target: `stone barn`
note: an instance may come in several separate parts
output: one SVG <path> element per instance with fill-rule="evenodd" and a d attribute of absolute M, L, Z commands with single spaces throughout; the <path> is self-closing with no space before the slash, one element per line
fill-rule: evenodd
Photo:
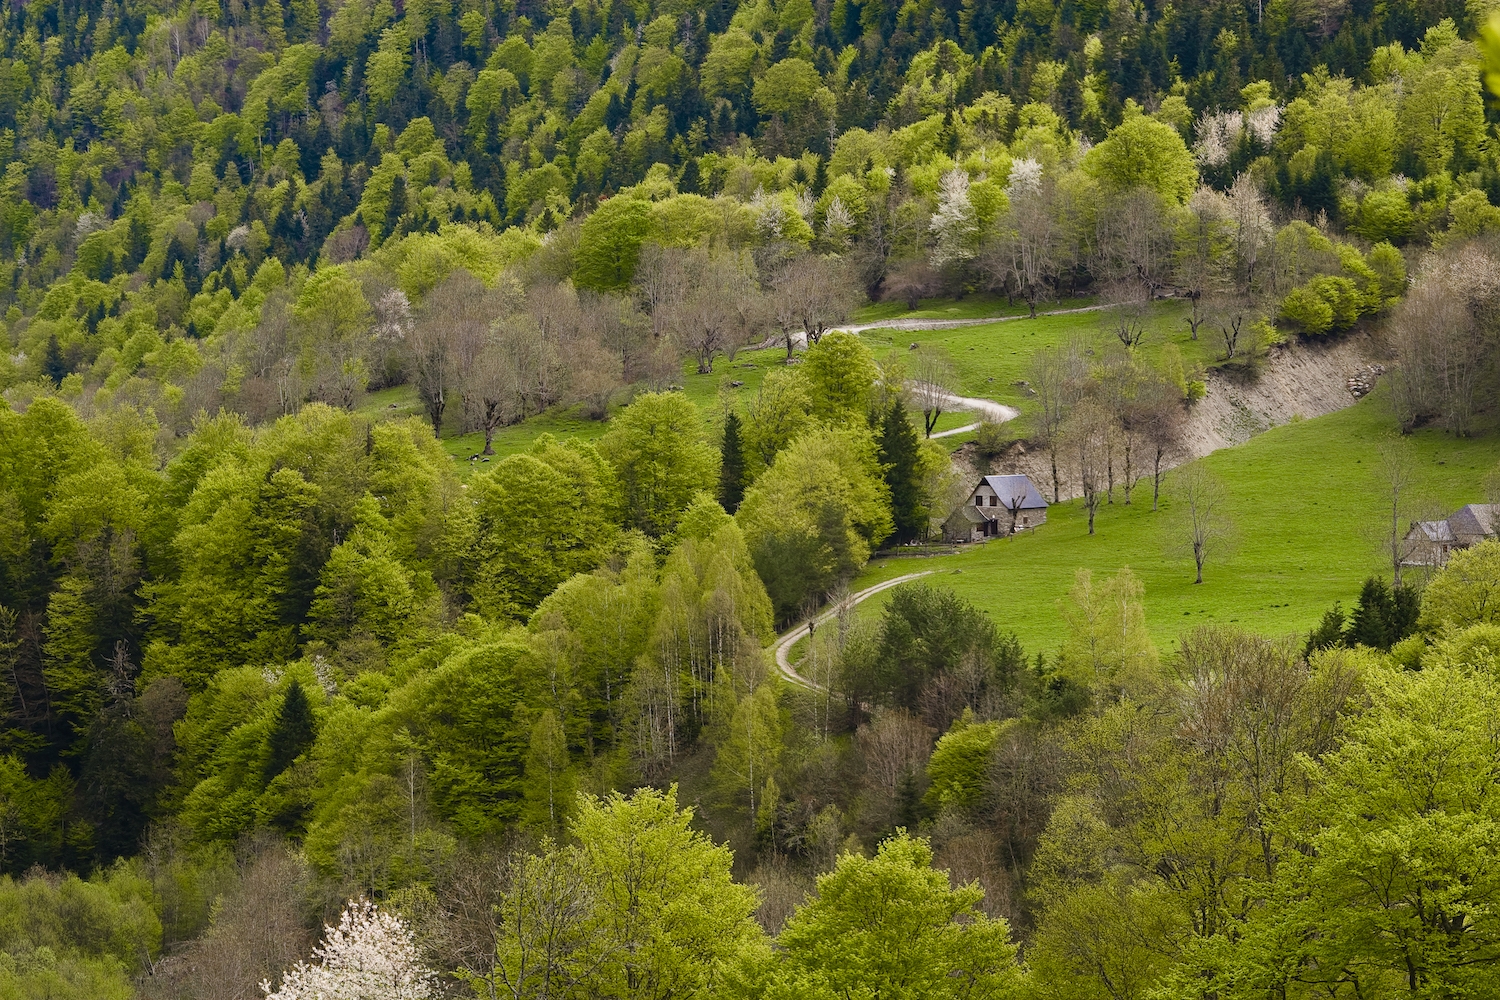
<path fill-rule="evenodd" d="M 1045 522 L 1048 505 L 1030 479 L 1025 474 L 984 476 L 963 504 L 952 513 L 943 526 L 944 541 L 953 542 L 981 541 L 988 537 L 1007 536 L 1019 531 L 1032 529 Z"/>
<path fill-rule="evenodd" d="M 1495 538 L 1500 527 L 1500 504 L 1468 504 L 1444 520 L 1413 522 L 1406 538 L 1408 552 L 1402 563 L 1407 566 L 1439 568 L 1445 565 L 1453 551 L 1470 547 L 1488 539 Z"/>

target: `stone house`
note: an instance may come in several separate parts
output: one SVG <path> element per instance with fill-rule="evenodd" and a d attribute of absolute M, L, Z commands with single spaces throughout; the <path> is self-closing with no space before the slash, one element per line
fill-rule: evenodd
<path fill-rule="evenodd" d="M 1406 538 L 1408 553 L 1402 561 L 1403 565 L 1439 568 L 1445 565 L 1453 551 L 1470 547 L 1488 539 L 1496 538 L 1500 522 L 1500 504 L 1468 504 L 1444 520 L 1413 522 Z"/>
<path fill-rule="evenodd" d="M 982 541 L 986 538 L 1013 534 L 1018 531 L 1032 529 L 1046 521 L 1047 503 L 1030 479 L 1025 474 L 984 476 L 970 494 L 965 503 L 956 509 L 943 524 L 943 540 L 950 542 Z"/>

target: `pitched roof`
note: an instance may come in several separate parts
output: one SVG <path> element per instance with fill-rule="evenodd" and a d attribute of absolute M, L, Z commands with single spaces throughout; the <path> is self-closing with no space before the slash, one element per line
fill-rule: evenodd
<path fill-rule="evenodd" d="M 960 504 L 950 517 L 950 521 L 955 517 L 960 517 L 972 524 L 980 524 L 993 520 L 990 516 L 970 504 Z"/>
<path fill-rule="evenodd" d="M 1414 522 L 1406 538 L 1411 539 L 1419 533 L 1424 536 L 1426 541 L 1436 543 L 1453 542 L 1455 538 L 1447 520 L 1441 521 L 1424 521 Z"/>
<path fill-rule="evenodd" d="M 1457 511 L 1446 520 L 1455 538 L 1465 536 L 1482 538 L 1495 534 L 1497 521 L 1500 521 L 1500 504 L 1469 504 Z"/>
<path fill-rule="evenodd" d="M 993 489 L 1003 505 L 1010 509 L 1011 502 L 1017 497 L 1022 497 L 1019 509 L 1045 509 L 1048 505 L 1027 475 L 1020 474 L 996 475 L 983 477 L 982 482 Z"/>

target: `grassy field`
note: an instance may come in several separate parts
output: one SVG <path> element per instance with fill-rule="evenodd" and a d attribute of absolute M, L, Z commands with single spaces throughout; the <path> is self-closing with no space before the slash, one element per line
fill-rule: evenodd
<path fill-rule="evenodd" d="M 973 326 L 933 330 L 866 330 L 861 336 L 879 358 L 900 357 L 913 343 L 943 348 L 952 359 L 963 395 L 991 398 L 1027 411 L 1032 403 L 1024 388 L 1015 383 L 1026 378 L 1031 355 L 1042 347 L 1060 345 L 1079 337 L 1096 350 L 1114 339 L 1105 329 L 1105 313 L 1101 311 L 1017 319 Z M 1146 334 L 1137 351 L 1148 362 L 1155 363 L 1168 343 L 1177 346 L 1189 371 L 1204 368 L 1216 361 L 1214 346 L 1206 337 L 1193 342 L 1187 329 L 1185 304 L 1159 301 L 1145 318 Z"/>
<path fill-rule="evenodd" d="M 1053 507 L 1047 526 L 1032 534 L 970 547 L 947 557 L 876 559 L 855 583 L 856 588 L 919 569 L 929 569 L 1033 649 L 1054 649 L 1061 637 L 1058 609 L 1080 567 L 1107 574 L 1129 565 L 1145 582 L 1148 626 L 1165 650 L 1184 629 L 1205 621 L 1231 622 L 1271 635 L 1306 632 L 1335 600 L 1351 603 L 1365 577 L 1384 568 L 1372 538 L 1380 522 L 1381 492 L 1375 473 L 1376 446 L 1393 432 L 1382 392 L 1325 418 L 1290 423 L 1201 460 L 1223 480 L 1231 496 L 1238 543 L 1231 558 L 1211 560 L 1203 586 L 1194 586 L 1191 561 L 1169 554 L 1172 488 L 1168 478 L 1161 512 L 1151 512 L 1149 482 L 1138 487 L 1134 503 L 1107 505 L 1099 512 L 1096 536 L 1086 535 L 1086 515 L 1077 501 Z M 942 345 L 954 359 L 963 392 L 1029 408 L 1029 399 L 1014 382 L 1025 377 L 1028 358 L 1039 347 L 1082 336 L 1097 344 L 1107 337 L 1095 312 L 930 331 L 868 330 L 863 336 L 879 357 L 901 357 L 913 342 Z M 1426 430 L 1410 438 L 1422 470 L 1423 498 L 1443 511 L 1483 499 L 1483 479 L 1500 459 L 1500 434 L 1466 442 Z M 717 423 L 723 400 L 745 408 L 767 373 L 784 360 L 784 350 L 776 347 L 716 359 L 713 373 L 698 374 L 692 361 L 684 364 L 680 385 L 701 410 L 706 428 Z M 523 451 L 542 432 L 597 440 L 608 423 L 588 419 L 576 408 L 548 412 L 496 433 L 497 456 Z M 1151 312 L 1142 351 L 1149 357 L 1176 343 L 1190 368 L 1212 363 L 1211 345 L 1189 340 L 1181 303 L 1160 303 Z M 372 417 L 421 415 L 409 386 L 370 394 L 361 411 Z M 447 434 L 442 441 L 464 476 L 490 466 L 465 461 L 482 447 L 481 434 Z M 1003 303 L 974 298 L 958 303 L 930 303 L 913 315 L 938 315 L 947 309 L 992 316 Z M 971 414 L 944 414 L 940 431 L 972 422 Z M 879 613 L 879 598 L 862 605 L 863 614 Z M 944 440 L 955 448 L 970 436 L 958 435 Z"/>
<path fill-rule="evenodd" d="M 895 319 L 930 319 L 951 320 L 985 318 L 1001 316 L 1024 316 L 1029 314 L 1029 308 L 1021 301 L 1009 302 L 1002 296 L 987 294 L 977 294 L 958 299 L 937 298 L 920 300 L 916 310 L 908 310 L 903 302 L 890 301 L 867 304 L 855 310 L 851 318 L 856 325 Z M 1089 304 L 1091 299 L 1063 299 L 1059 301 L 1038 304 L 1039 311 L 1074 308 Z"/>
<path fill-rule="evenodd" d="M 1181 631 L 1207 621 L 1235 623 L 1268 636 L 1306 632 L 1336 599 L 1350 607 L 1364 578 L 1386 569 L 1373 540 L 1381 522 L 1382 493 L 1375 468 L 1377 444 L 1391 434 L 1392 421 L 1379 392 L 1351 408 L 1324 417 L 1288 424 L 1201 460 L 1221 478 L 1230 494 L 1239 543 L 1232 557 L 1207 564 L 1204 585 L 1194 586 L 1191 560 L 1169 556 L 1172 492 L 1170 476 L 1164 487 L 1162 511 L 1151 512 L 1149 480 L 1137 489 L 1133 504 L 1101 507 L 1095 536 L 1087 536 L 1086 515 L 1078 501 L 1052 507 L 1047 524 L 1034 533 L 968 547 L 949 557 L 876 559 L 852 585 L 857 589 L 907 572 L 935 570 L 934 582 L 950 587 L 988 613 L 1001 628 L 1015 631 L 1029 650 L 1054 649 L 1062 637 L 1058 608 L 1080 567 L 1107 574 L 1127 565 L 1144 581 L 1148 627 L 1165 651 Z M 1500 459 L 1500 436 L 1464 441 L 1430 430 L 1410 438 L 1421 472 L 1421 495 L 1447 513 L 1464 503 L 1484 501 L 1483 479 Z M 878 614 L 879 597 L 861 606 L 862 613 Z"/>

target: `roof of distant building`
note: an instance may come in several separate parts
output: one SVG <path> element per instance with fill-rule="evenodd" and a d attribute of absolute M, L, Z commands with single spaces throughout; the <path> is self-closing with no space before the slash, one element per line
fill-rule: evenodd
<path fill-rule="evenodd" d="M 981 510 L 969 504 L 962 504 L 955 510 L 954 514 L 962 517 L 969 522 L 973 524 L 978 524 L 985 523 L 993 519 Z"/>
<path fill-rule="evenodd" d="M 1020 474 L 984 476 L 982 482 L 993 489 L 1003 505 L 1010 509 L 1016 497 L 1022 497 L 1019 509 L 1046 508 L 1048 505 L 1027 475 Z"/>
<path fill-rule="evenodd" d="M 1420 521 L 1413 524 L 1413 533 L 1420 532 L 1424 535 L 1427 541 L 1435 543 L 1452 543 L 1455 539 L 1451 528 L 1447 520 L 1438 521 Z"/>
<path fill-rule="evenodd" d="M 1500 521 L 1500 504 L 1468 504 L 1445 520 L 1454 537 L 1484 537 L 1495 534 L 1497 521 Z"/>

